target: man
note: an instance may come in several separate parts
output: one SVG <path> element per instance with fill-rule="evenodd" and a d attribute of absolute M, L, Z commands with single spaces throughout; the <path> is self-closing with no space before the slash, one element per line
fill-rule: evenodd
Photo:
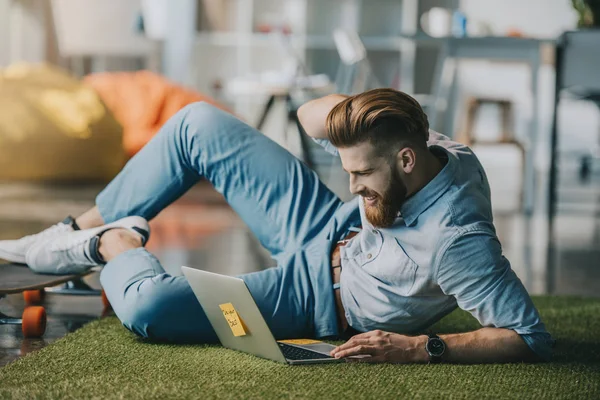
<path fill-rule="evenodd" d="M 217 342 L 216 336 L 185 279 L 167 275 L 156 258 L 143 248 L 149 234 L 148 221 L 202 177 L 214 185 L 278 262 L 278 267 L 242 276 L 276 338 L 354 336 L 331 353 L 336 357 L 367 354 L 361 361 L 382 362 L 504 362 L 549 359 L 551 340 L 528 294 L 504 257 L 493 226 L 488 182 L 481 165 L 470 149 L 429 130 L 427 118 L 414 98 L 393 89 L 377 89 L 350 97 L 334 95 L 311 101 L 299 109 L 299 117 L 308 134 L 340 157 L 350 176 L 350 191 L 359 196 L 344 204 L 319 181 L 315 173 L 265 136 L 228 114 L 201 102 L 188 106 L 171 119 L 154 138 L 97 197 L 95 207 L 74 220 L 67 220 L 41 233 L 18 240 L 0 242 L 0 257 L 15 261 L 25 261 L 36 272 L 66 273 L 105 263 L 100 279 L 110 303 L 125 327 L 144 337 L 175 342 Z M 424 330 L 458 306 L 474 315 L 484 327 L 474 332 L 438 336 L 423 334 Z"/>

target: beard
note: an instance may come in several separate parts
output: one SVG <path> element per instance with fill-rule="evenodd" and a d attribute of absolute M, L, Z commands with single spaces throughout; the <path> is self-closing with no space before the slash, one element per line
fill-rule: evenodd
<path fill-rule="evenodd" d="M 406 198 L 407 190 L 406 185 L 404 184 L 395 168 L 392 168 L 392 173 L 389 184 L 383 195 L 373 192 L 366 192 L 362 195 L 366 218 L 375 227 L 385 228 L 392 226 Z M 368 205 L 364 197 L 371 197 L 376 195 L 376 203 L 372 206 Z"/>

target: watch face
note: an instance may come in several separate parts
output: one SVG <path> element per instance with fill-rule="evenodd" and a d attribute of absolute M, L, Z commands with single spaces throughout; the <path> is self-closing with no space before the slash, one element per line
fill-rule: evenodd
<path fill-rule="evenodd" d="M 427 345 L 427 349 L 432 356 L 440 356 L 444 353 L 445 349 L 445 345 L 443 341 L 441 339 L 437 338 L 433 338 L 428 341 Z"/>

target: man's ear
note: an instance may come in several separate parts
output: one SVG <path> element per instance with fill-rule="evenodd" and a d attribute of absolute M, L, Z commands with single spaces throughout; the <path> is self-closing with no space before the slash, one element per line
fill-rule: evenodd
<path fill-rule="evenodd" d="M 401 149 L 397 154 L 396 164 L 398 169 L 406 174 L 410 174 L 413 170 L 415 166 L 416 162 L 416 155 L 413 149 L 409 147 L 404 147 L 406 148 Z"/>

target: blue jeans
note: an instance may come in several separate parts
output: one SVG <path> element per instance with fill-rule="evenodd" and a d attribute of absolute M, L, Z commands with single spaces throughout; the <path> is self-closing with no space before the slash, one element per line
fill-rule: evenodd
<path fill-rule="evenodd" d="M 278 263 L 277 267 L 239 276 L 244 280 L 276 338 L 313 337 L 335 336 L 339 333 L 333 292 L 331 283 L 330 254 L 333 243 L 348 232 L 348 228 L 360 224 L 357 202 L 344 203 L 322 184 L 315 173 L 283 148 L 240 120 L 206 103 L 196 103 L 186 107 L 169 120 L 160 131 L 124 168 L 120 173 L 97 197 L 96 203 L 105 222 L 109 223 L 127 216 L 138 215 L 149 220 L 182 195 L 201 178 L 207 179 L 224 197 Z M 218 342 L 217 337 L 185 278 L 171 276 L 165 272 L 157 259 L 142 247 L 121 254 L 106 265 L 101 274 L 101 282 L 112 307 L 124 326 L 142 337 L 173 342 Z"/>

